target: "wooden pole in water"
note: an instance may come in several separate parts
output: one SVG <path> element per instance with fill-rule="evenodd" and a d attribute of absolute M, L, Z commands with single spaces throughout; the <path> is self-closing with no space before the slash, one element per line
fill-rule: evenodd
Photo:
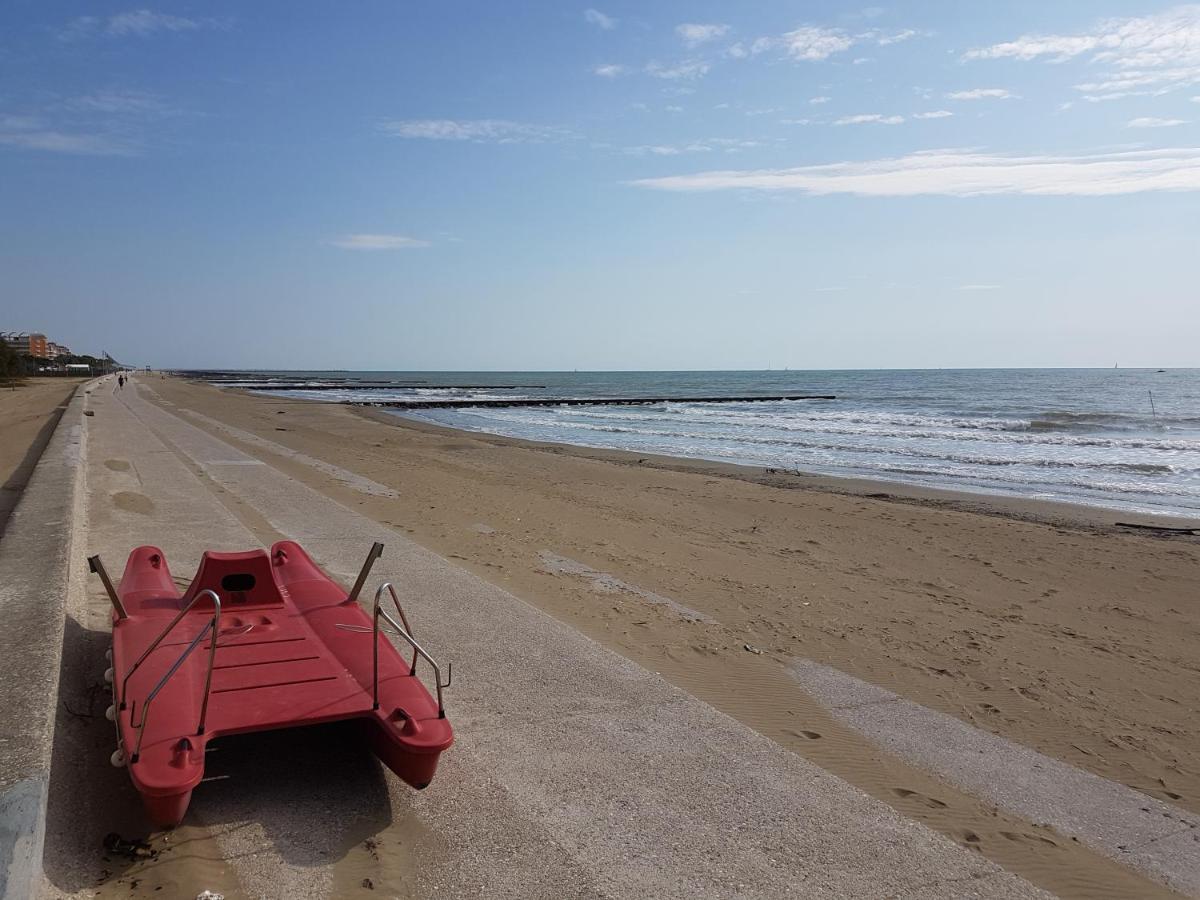
<path fill-rule="evenodd" d="M 1148 390 L 1149 397 L 1152 410 L 1152 415 L 1155 419 L 1157 417 L 1156 412 L 1153 396 L 1152 390 Z"/>

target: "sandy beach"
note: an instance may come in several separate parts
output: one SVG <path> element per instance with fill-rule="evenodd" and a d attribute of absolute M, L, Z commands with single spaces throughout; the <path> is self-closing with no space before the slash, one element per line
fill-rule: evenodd
<path fill-rule="evenodd" d="M 0 512 L 0 535 L 4 533 L 5 524 L 34 468 L 66 402 L 80 383 L 80 379 L 52 378 L 34 378 L 15 388 L 0 387 Z"/>
<path fill-rule="evenodd" d="M 1098 874 L 1119 879 L 1121 872 L 1035 822 L 1023 822 L 896 759 L 839 722 L 799 687 L 789 670 L 797 658 L 829 665 L 936 710 L 1187 810 L 1200 811 L 1200 760 L 1194 711 L 1200 704 L 1196 662 L 1200 623 L 1192 603 L 1200 541 L 1125 532 L 1103 511 L 927 492 L 459 433 L 357 408 L 255 396 L 175 379 L 148 382 L 163 407 L 380 523 L 401 529 L 419 543 L 533 604 L 896 808 L 1063 895 L 1088 895 Z M 346 469 L 382 489 L 365 491 L 330 473 Z M 237 497 L 222 500 L 237 515 Z"/>

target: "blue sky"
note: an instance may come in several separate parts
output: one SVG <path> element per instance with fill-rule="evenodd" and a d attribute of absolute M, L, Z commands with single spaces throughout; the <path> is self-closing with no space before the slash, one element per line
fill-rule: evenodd
<path fill-rule="evenodd" d="M 73 347 L 144 365 L 380 369 L 677 369 L 1200 364 L 1200 6 L 1125 2 L 931 2 L 879 6 L 826 2 L 550 2 L 160 3 L 155 6 L 10 0 L 0 14 L 0 329 L 40 330 Z"/>

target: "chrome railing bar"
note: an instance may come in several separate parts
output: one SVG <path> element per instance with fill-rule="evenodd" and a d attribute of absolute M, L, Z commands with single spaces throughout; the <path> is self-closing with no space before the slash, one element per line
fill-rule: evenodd
<path fill-rule="evenodd" d="M 394 605 L 395 606 L 403 624 L 403 629 L 408 635 L 416 637 L 414 631 L 410 625 L 399 601 L 395 590 L 391 583 L 385 583 Z M 410 675 L 415 675 L 418 656 L 414 649 L 414 655 L 410 667 Z"/>
<path fill-rule="evenodd" d="M 220 631 L 221 603 L 218 596 L 213 592 L 214 613 L 211 623 L 212 634 L 205 685 L 197 734 L 203 734 L 205 730 L 207 712 L 210 695 L 215 659 Z"/>
<path fill-rule="evenodd" d="M 443 684 L 440 675 L 440 668 L 433 658 L 412 636 L 405 628 L 380 607 L 383 593 L 387 588 L 395 602 L 395 590 L 389 582 L 384 582 L 377 591 L 375 596 L 373 616 L 373 709 L 379 709 L 379 676 L 378 672 L 379 652 L 379 620 L 381 615 L 415 651 L 413 668 L 411 674 L 415 675 L 415 660 L 417 655 L 425 659 L 434 670 L 438 704 L 439 718 L 445 718 L 443 695 L 443 689 L 450 686 L 450 680 Z M 402 610 L 400 610 L 401 618 L 405 618 Z"/>
<path fill-rule="evenodd" d="M 448 664 L 448 680 L 443 684 L 440 675 L 440 667 L 430 654 L 384 610 L 380 610 L 380 614 L 397 632 L 402 637 L 413 647 L 414 651 L 427 661 L 433 669 L 435 676 L 435 686 L 438 700 L 439 718 L 444 718 L 443 689 L 450 686 L 451 668 L 452 664 Z M 415 666 L 412 674 L 415 674 Z"/>
<path fill-rule="evenodd" d="M 148 657 L 190 610 L 200 598 L 206 595 L 211 596 L 218 611 L 220 602 L 218 597 L 214 591 L 207 589 L 195 595 L 192 599 L 175 617 L 143 653 L 128 671 L 122 680 L 119 701 L 119 708 L 126 709 L 126 692 L 129 679 Z"/>
<path fill-rule="evenodd" d="M 196 734 L 204 734 L 212 675 L 218 641 L 221 609 L 220 600 L 214 592 L 204 591 L 213 595 L 214 613 L 211 618 L 150 692 L 140 710 L 140 722 L 135 723 L 131 714 L 130 726 L 138 729 L 138 740 L 130 762 L 137 762 L 139 755 L 152 702 L 160 691 L 207 635 L 211 634 L 209 661 L 199 725 Z"/>
<path fill-rule="evenodd" d="M 147 722 L 152 703 L 162 688 L 179 668 L 195 648 L 210 632 L 212 625 L 211 621 L 206 623 L 204 627 L 150 692 L 140 710 L 140 721 L 135 723 L 131 717 L 130 726 L 138 730 L 138 739 L 130 762 L 135 764 L 138 760 Z"/>

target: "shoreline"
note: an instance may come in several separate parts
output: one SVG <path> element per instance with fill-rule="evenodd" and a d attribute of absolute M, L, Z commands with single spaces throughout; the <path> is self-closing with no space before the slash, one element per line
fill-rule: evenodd
<path fill-rule="evenodd" d="M 371 407 L 344 405 L 358 415 L 376 422 L 446 436 L 469 437 L 503 446 L 511 446 L 557 454 L 565 454 L 622 465 L 637 465 L 671 471 L 719 476 L 782 489 L 829 493 L 844 496 L 886 500 L 1002 517 L 1024 521 L 1129 534 L 1131 530 L 1115 526 L 1118 520 L 1163 527 L 1200 527 L 1200 512 L 1194 517 L 1126 511 L 1118 508 L 1059 500 L 1047 500 L 963 489 L 932 487 L 885 479 L 790 470 L 744 464 L 550 441 L 541 441 L 438 424 Z M 297 397 L 282 398 L 238 388 L 212 386 L 221 390 L 271 399 L 330 405 L 328 401 Z M 1145 536 L 1175 539 L 1180 536 L 1145 531 Z"/>

